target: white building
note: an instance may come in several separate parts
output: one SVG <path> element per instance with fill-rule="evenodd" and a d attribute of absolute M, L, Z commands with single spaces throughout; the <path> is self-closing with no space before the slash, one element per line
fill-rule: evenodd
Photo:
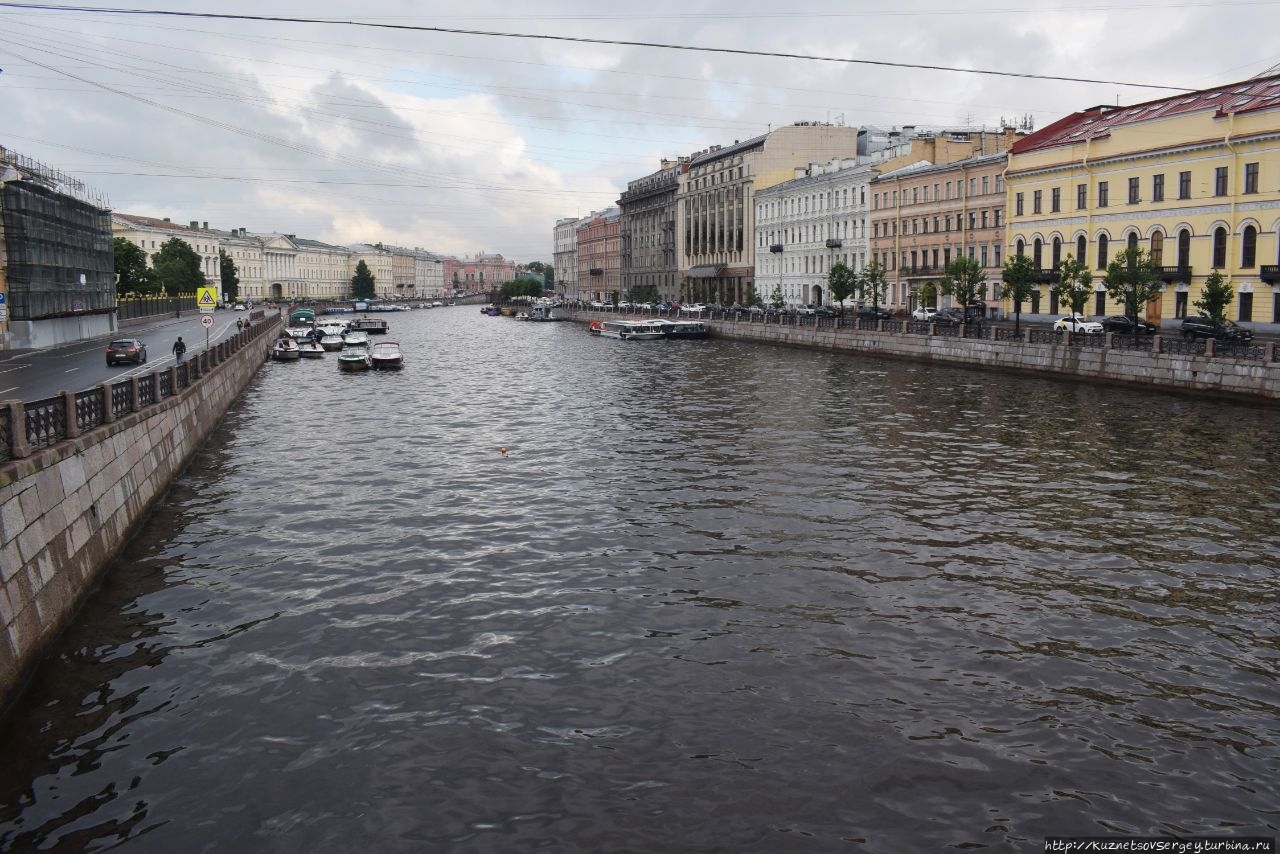
<path fill-rule="evenodd" d="M 577 249 L 577 229 L 581 222 L 580 218 L 565 218 L 557 221 L 554 228 L 554 240 L 553 261 L 556 291 L 568 299 L 580 299 L 578 276 Z"/>
<path fill-rule="evenodd" d="M 432 253 L 421 249 L 415 249 L 413 253 L 415 261 L 415 296 L 420 299 L 442 299 L 445 295 L 443 258 Z"/>
<path fill-rule="evenodd" d="M 395 295 L 395 281 L 393 265 L 393 252 L 379 244 L 354 244 L 349 247 L 352 253 L 349 260 L 348 283 L 355 274 L 360 261 L 364 261 L 374 278 L 374 293 L 378 299 L 393 299 Z"/>
<path fill-rule="evenodd" d="M 764 302 L 771 303 L 778 289 L 785 305 L 826 304 L 833 302 L 828 293 L 827 274 L 835 263 L 842 262 L 858 273 L 866 267 L 869 255 L 869 227 L 868 184 L 876 175 L 875 168 L 854 158 L 836 158 L 827 163 L 796 168 L 796 178 L 755 192 L 756 295 Z"/>

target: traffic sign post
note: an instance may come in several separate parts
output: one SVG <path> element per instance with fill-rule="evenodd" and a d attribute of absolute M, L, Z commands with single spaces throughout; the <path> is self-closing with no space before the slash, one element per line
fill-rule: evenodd
<path fill-rule="evenodd" d="M 200 317 L 200 323 L 206 330 L 210 328 L 214 325 L 214 319 L 212 315 L 205 314 Z"/>
<path fill-rule="evenodd" d="M 216 287 L 197 287 L 197 307 L 202 314 L 207 313 L 211 313 L 215 310 L 217 303 Z"/>

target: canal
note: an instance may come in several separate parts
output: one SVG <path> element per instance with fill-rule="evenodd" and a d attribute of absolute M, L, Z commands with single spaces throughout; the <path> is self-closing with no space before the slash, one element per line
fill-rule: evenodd
<path fill-rule="evenodd" d="M 391 316 L 408 365 L 401 374 L 340 375 L 334 360 L 268 365 L 121 558 L 0 725 L 0 850 L 164 852 L 919 852 L 958 848 L 1037 853 L 1045 835 L 1172 834 L 1277 835 L 1280 741 L 1277 628 L 1280 546 L 1280 416 L 1278 410 L 1037 378 L 721 341 L 623 342 L 591 338 L 580 324 L 523 324 L 460 306 Z"/>

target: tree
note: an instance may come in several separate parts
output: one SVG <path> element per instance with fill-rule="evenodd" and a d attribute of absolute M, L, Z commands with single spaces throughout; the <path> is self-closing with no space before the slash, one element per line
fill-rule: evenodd
<path fill-rule="evenodd" d="M 770 297 L 770 303 L 774 309 L 781 309 L 784 304 L 784 297 L 781 284 L 779 284 L 774 287 Z"/>
<path fill-rule="evenodd" d="M 839 302 L 841 314 L 843 313 L 844 301 L 856 291 L 857 285 L 857 277 L 855 273 L 849 266 L 842 262 L 836 262 L 831 268 L 827 277 L 829 290 L 832 298 Z"/>
<path fill-rule="evenodd" d="M 555 276 L 554 265 L 539 261 L 533 261 L 526 265 L 527 270 L 540 276 L 543 281 L 544 288 L 550 289 L 554 286 Z"/>
<path fill-rule="evenodd" d="M 749 282 L 746 287 L 745 298 L 745 304 L 750 307 L 753 306 L 758 306 L 762 307 L 762 301 L 753 284 Z"/>
<path fill-rule="evenodd" d="M 920 286 L 918 291 L 920 304 L 926 306 L 936 306 L 937 302 L 938 287 L 933 281 L 927 281 Z"/>
<path fill-rule="evenodd" d="M 857 280 L 857 287 L 860 298 L 864 300 L 870 297 L 873 309 L 878 311 L 879 302 L 887 293 L 888 288 L 887 271 L 882 263 L 873 260 L 871 263 L 867 264 Z"/>
<path fill-rule="evenodd" d="M 1234 293 L 1232 288 L 1224 279 L 1220 272 L 1215 269 L 1205 281 L 1200 299 L 1193 303 L 1196 308 L 1216 326 L 1221 327 L 1226 323 L 1226 307 L 1234 300 Z"/>
<path fill-rule="evenodd" d="M 1148 303 L 1162 293 L 1163 284 L 1160 278 L 1160 268 L 1141 247 L 1131 247 L 1120 251 L 1108 265 L 1104 283 L 1108 294 L 1113 300 L 1122 304 L 1126 315 L 1133 319 L 1134 339 L 1138 337 L 1138 314 Z"/>
<path fill-rule="evenodd" d="M 1030 298 L 1038 283 L 1039 271 L 1033 260 L 1025 255 L 1017 254 L 1008 258 L 1004 266 L 1002 274 L 1003 284 L 1001 290 L 1001 298 L 1012 300 L 1015 311 L 1015 334 L 1020 334 L 1020 318 L 1022 303 Z"/>
<path fill-rule="evenodd" d="M 969 314 L 969 307 L 982 301 L 986 286 L 986 274 L 975 259 L 962 255 L 950 264 L 940 281 L 941 293 L 952 296 L 959 304 L 967 321 Z"/>
<path fill-rule="evenodd" d="M 235 303 L 238 299 L 239 271 L 232 258 L 223 250 L 219 248 L 219 268 L 221 284 L 221 292 L 227 300 Z"/>
<path fill-rule="evenodd" d="M 188 244 L 176 236 L 164 242 L 152 260 L 155 277 L 167 295 L 193 294 L 197 287 L 205 286 L 208 282 L 201 269 L 202 263 L 201 256 Z"/>
<path fill-rule="evenodd" d="M 376 279 L 369 269 L 365 260 L 360 260 L 357 265 L 355 274 L 351 280 L 351 294 L 353 299 L 360 300 L 372 299 L 375 293 Z"/>
<path fill-rule="evenodd" d="M 1069 255 L 1059 264 L 1059 281 L 1053 285 L 1053 289 L 1060 301 L 1069 304 L 1073 315 L 1083 314 L 1083 310 L 1089 295 L 1093 293 L 1092 274 L 1087 264 Z"/>
<path fill-rule="evenodd" d="M 152 270 L 148 267 L 146 252 L 140 247 L 123 237 L 115 237 L 113 241 L 114 266 L 117 277 L 117 296 L 153 294 L 160 288 Z"/>

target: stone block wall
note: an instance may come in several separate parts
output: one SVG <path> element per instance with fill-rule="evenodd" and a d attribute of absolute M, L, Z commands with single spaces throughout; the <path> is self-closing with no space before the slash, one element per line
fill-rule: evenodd
<path fill-rule="evenodd" d="M 5 707 L 44 648 L 68 622 L 101 573 L 242 392 L 268 357 L 274 330 L 263 331 L 181 393 L 28 456 L 0 465 L 0 710 Z"/>

